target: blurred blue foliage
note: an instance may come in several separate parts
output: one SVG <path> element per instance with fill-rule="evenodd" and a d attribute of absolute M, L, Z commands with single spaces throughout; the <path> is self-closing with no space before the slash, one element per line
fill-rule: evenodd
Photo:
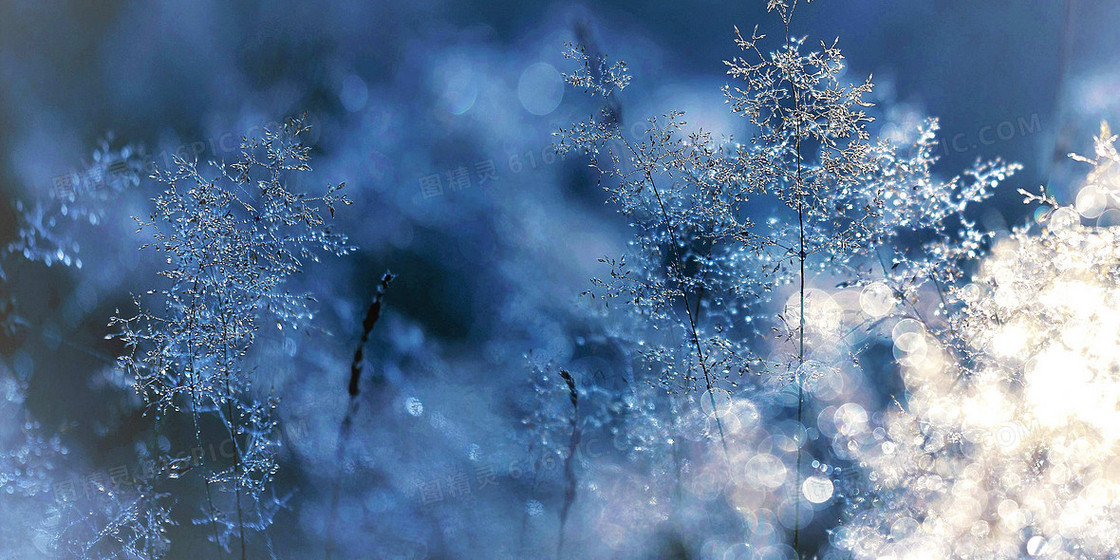
<path fill-rule="evenodd" d="M 688 6 L 670 2 L 418 2 L 108 2 L 5 2 L 0 8 L 0 195 L 0 279 L 0 558 L 68 557 L 57 537 L 103 530 L 73 524 L 75 503 L 111 521 L 139 494 L 180 504 L 163 520 L 161 506 L 146 510 L 166 527 L 170 558 L 217 557 L 208 526 L 191 524 L 204 502 L 197 485 L 147 490 L 161 468 L 158 455 L 187 461 L 201 454 L 229 463 L 225 435 L 184 441 L 164 433 L 115 364 L 122 343 L 106 339 L 109 317 L 149 290 L 166 261 L 147 251 L 131 217 L 149 218 L 161 186 L 140 169 L 174 167 L 174 159 L 233 161 L 243 136 L 259 137 L 288 117 L 307 113 L 312 167 L 292 185 L 313 193 L 344 180 L 353 206 L 338 209 L 335 224 L 359 249 L 292 278 L 293 288 L 316 298 L 309 331 L 280 330 L 257 349 L 254 387 L 278 399 L 278 454 L 269 547 L 281 558 L 321 558 L 329 534 L 340 558 L 551 558 L 567 489 L 564 458 L 570 455 L 569 390 L 553 364 L 566 364 L 578 388 L 584 438 L 577 445 L 609 507 L 573 509 L 567 547 L 589 558 L 693 558 L 705 553 L 653 520 L 610 510 L 657 494 L 633 474 L 636 463 L 673 460 L 633 417 L 670 403 L 637 382 L 624 328 L 579 296 L 605 268 L 596 258 L 623 253 L 630 234 L 581 158 L 557 156 L 550 133 L 599 109 L 564 88 L 564 43 L 580 41 L 625 60 L 644 86 L 625 90 L 617 117 L 625 128 L 669 107 L 685 109 L 690 125 L 741 136 L 745 126 L 722 105 L 723 60 L 735 55 L 732 26 L 778 32 L 761 2 Z M 1120 112 L 1114 97 L 1120 5 L 1081 1 L 1071 14 L 1058 2 L 984 4 L 960 1 L 820 0 L 799 23 L 800 31 L 820 39 L 839 36 L 855 83 L 873 72 L 881 121 L 901 127 L 912 113 L 941 117 L 940 171 L 996 157 L 1025 164 L 1014 186 L 1046 184 L 1053 194 L 1068 197 L 1074 187 L 1062 159 L 1066 151 L 1085 151 L 1096 122 Z M 397 274 L 366 348 L 367 367 L 346 453 L 338 453 L 340 427 L 348 412 L 350 362 L 362 335 L 362 319 L 386 268 Z M 988 230 L 1005 230 L 1026 212 L 1010 186 L 972 214 Z M 130 518 L 127 545 L 101 557 L 135 558 L 158 549 L 147 525 Z M 643 398 L 604 390 L 627 387 Z"/>

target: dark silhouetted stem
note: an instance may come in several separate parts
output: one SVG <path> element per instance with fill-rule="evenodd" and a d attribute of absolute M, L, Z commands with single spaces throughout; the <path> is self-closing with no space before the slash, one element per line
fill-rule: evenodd
<path fill-rule="evenodd" d="M 574 463 L 576 451 L 581 440 L 581 433 L 578 423 L 578 394 L 573 377 L 568 371 L 561 369 L 560 374 L 567 386 L 572 407 L 572 412 L 570 421 L 571 429 L 571 435 L 568 448 L 568 455 L 565 462 L 564 469 L 566 484 L 565 495 L 560 517 L 559 535 L 557 549 L 557 559 L 560 560 L 564 542 L 564 531 L 570 508 L 574 501 L 577 487 L 574 469 Z"/>
<path fill-rule="evenodd" d="M 368 308 L 362 323 L 363 330 L 361 338 L 352 360 L 348 385 L 349 400 L 346 414 L 340 427 L 336 455 L 336 462 L 341 470 L 348 441 L 350 437 L 352 424 L 357 408 L 361 376 L 364 366 L 364 348 L 374 327 L 380 316 L 383 298 L 389 285 L 396 276 L 387 271 L 382 277 L 373 300 Z M 339 505 L 342 473 L 340 472 L 335 479 L 332 494 L 329 518 L 327 528 L 326 560 L 331 560 L 334 548 L 334 528 L 336 524 Z"/>

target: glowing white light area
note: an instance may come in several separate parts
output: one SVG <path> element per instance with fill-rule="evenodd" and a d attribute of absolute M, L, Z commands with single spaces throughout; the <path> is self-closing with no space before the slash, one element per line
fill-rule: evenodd
<path fill-rule="evenodd" d="M 1078 193 L 1075 204 L 1075 208 L 1079 214 L 1086 218 L 1093 219 L 1098 217 L 1106 210 L 1108 203 L 1108 196 L 1106 192 L 1095 185 L 1085 185 Z"/>
<path fill-rule="evenodd" d="M 1017 233 L 997 244 L 974 279 L 956 294 L 964 309 L 954 327 L 964 343 L 946 348 L 944 340 L 912 318 L 898 321 L 890 332 L 909 395 L 905 410 L 891 411 L 885 421 L 887 441 L 864 444 L 854 436 L 848 448 L 858 450 L 858 461 L 867 465 L 874 487 L 890 498 L 836 535 L 857 558 L 1102 558 L 1120 555 L 1120 403 L 1120 228 L 1083 227 L 1079 219 L 1101 214 L 1093 199 L 1053 212 L 1041 233 Z M 848 435 L 838 417 L 839 435 Z"/>
<path fill-rule="evenodd" d="M 838 304 L 828 292 L 817 289 L 807 289 L 805 295 L 805 316 L 807 328 L 819 332 L 831 332 L 839 329 L 843 312 L 843 308 Z M 801 316 L 800 293 L 794 293 L 787 301 L 784 312 L 791 324 L 798 324 Z"/>
<path fill-rule="evenodd" d="M 810 503 L 819 504 L 826 502 L 831 499 L 834 490 L 834 486 L 831 480 L 820 476 L 813 476 L 805 479 L 802 484 L 801 492 Z"/>
<path fill-rule="evenodd" d="M 875 282 L 865 287 L 860 294 L 860 304 L 862 311 L 871 317 L 878 318 L 886 315 L 894 309 L 895 303 L 892 291 L 886 284 L 879 282 Z"/>
<path fill-rule="evenodd" d="M 534 115 L 542 116 L 552 113 L 561 102 L 564 92 L 564 80 L 560 72 L 550 64 L 539 62 L 531 65 L 523 71 L 518 83 L 518 97 L 525 110 Z"/>

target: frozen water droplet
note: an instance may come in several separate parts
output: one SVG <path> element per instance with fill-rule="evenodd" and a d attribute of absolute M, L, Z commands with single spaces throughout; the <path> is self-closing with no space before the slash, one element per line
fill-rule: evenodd
<path fill-rule="evenodd" d="M 406 409 L 409 415 L 416 417 L 422 416 L 424 408 L 422 402 L 418 399 L 414 397 L 409 397 L 405 402 Z"/>
<path fill-rule="evenodd" d="M 813 476 L 804 480 L 802 484 L 802 493 L 809 502 L 816 504 L 824 503 L 832 497 L 834 489 L 832 481 L 827 478 L 820 476 Z"/>
<path fill-rule="evenodd" d="M 1027 551 L 1030 556 L 1040 556 L 1045 549 L 1046 541 L 1042 536 L 1036 535 L 1028 539 L 1027 547 Z"/>

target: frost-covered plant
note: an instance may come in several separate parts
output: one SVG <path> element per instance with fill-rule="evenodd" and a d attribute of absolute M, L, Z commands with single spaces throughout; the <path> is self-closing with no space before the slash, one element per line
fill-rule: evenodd
<path fill-rule="evenodd" d="M 152 177 L 166 188 L 155 200 L 155 210 L 149 220 L 138 220 L 141 231 L 148 231 L 154 240 L 143 247 L 153 247 L 166 261 L 166 285 L 136 299 L 137 313 L 115 316 L 112 321 L 127 349 L 119 364 L 134 376 L 136 390 L 143 396 L 158 425 L 171 426 L 176 417 L 186 413 L 193 444 L 201 447 L 208 420 L 217 420 L 223 438 L 229 438 L 234 448 L 232 464 L 204 464 L 195 468 L 205 485 L 204 523 L 210 527 L 212 540 L 228 550 L 230 526 L 236 527 L 243 559 L 246 555 L 246 528 L 264 532 L 276 510 L 274 494 L 266 492 L 277 470 L 276 451 L 279 443 L 274 416 L 275 401 L 255 378 L 262 374 L 251 354 L 265 327 L 295 331 L 306 328 L 313 315 L 310 294 L 289 291 L 289 280 L 322 254 L 344 255 L 351 250 L 345 236 L 331 231 L 323 210 L 333 216 L 337 205 L 350 203 L 337 192 L 344 185 L 328 186 L 324 195 L 311 197 L 295 188 L 301 173 L 309 171 L 309 150 L 299 139 L 308 128 L 297 118 L 258 137 L 243 140 L 239 159 L 229 165 L 211 162 L 209 173 L 190 161 L 176 157 L 174 170 L 157 169 Z M 212 492 L 214 486 L 233 494 L 228 514 Z"/>
<path fill-rule="evenodd" d="M 1028 199 L 1050 206 L 1038 229 L 1020 229 L 995 246 L 972 281 L 949 294 L 963 306 L 952 320 L 964 344 L 953 352 L 915 324 L 903 329 L 894 345 L 904 347 L 901 363 L 909 395 L 904 404 L 884 418 L 885 438 L 876 439 L 866 432 L 853 434 L 848 445 L 868 468 L 869 496 L 835 541 L 858 558 L 1046 558 L 1109 557 L 1120 554 L 1120 536 L 1113 521 L 1120 512 L 1120 492 L 1117 415 L 1120 404 L 1120 314 L 1120 229 L 1082 225 L 1082 217 L 1096 210 L 1059 205 L 1052 197 L 1024 192 Z M 1096 141 L 1095 158 L 1074 157 L 1092 165 L 1086 185 L 1104 192 L 1115 192 L 1116 138 L 1105 125 Z"/>
<path fill-rule="evenodd" d="M 670 388 L 702 391 L 711 436 L 719 436 L 727 462 L 739 454 L 729 449 L 728 423 L 742 373 L 755 373 L 764 385 L 792 389 L 793 513 L 785 523 L 792 528 L 794 549 L 799 548 L 806 384 L 838 371 L 842 358 L 855 358 L 848 335 L 870 330 L 869 320 L 851 323 L 831 297 L 829 286 L 861 286 L 877 281 L 885 299 L 914 304 L 928 280 L 959 279 L 954 267 L 962 258 L 979 254 L 985 237 L 964 217 L 967 205 L 984 200 L 1017 167 L 996 162 L 979 163 L 962 177 L 940 182 L 933 178 L 936 121 L 929 121 L 905 143 L 871 139 L 870 79 L 853 86 L 842 82 L 846 64 L 835 42 L 809 50 L 804 39 L 790 34 L 796 2 L 772 0 L 767 9 L 780 17 L 784 32 L 774 51 L 763 50 L 764 34 L 735 35 L 742 55 L 726 62 L 730 76 L 743 82 L 723 89 L 731 112 L 747 119 L 749 136 L 745 143 L 687 129 L 682 113 L 673 111 L 649 120 L 643 132 L 632 137 L 609 106 L 597 117 L 559 131 L 558 151 L 586 153 L 612 201 L 629 220 L 636 233 L 627 256 L 601 259 L 610 267 L 610 279 L 596 281 L 591 293 L 609 305 L 622 303 L 648 325 L 636 349 L 658 383 Z M 609 99 L 629 82 L 622 64 L 613 65 L 573 48 L 567 54 L 581 64 L 568 82 Z M 916 243 L 901 234 L 918 230 Z"/>
<path fill-rule="evenodd" d="M 79 228 L 99 225 L 104 219 L 108 205 L 119 198 L 124 191 L 138 185 L 143 171 L 142 150 L 134 146 L 114 147 L 111 134 L 101 141 L 93 153 L 92 162 L 84 166 L 83 171 L 57 176 L 48 193 L 39 193 L 33 201 L 17 200 L 14 204 L 18 219 L 16 237 L 0 249 L 0 282 L 9 282 L 7 271 L 18 261 L 36 262 L 49 266 L 56 264 L 80 269 L 83 265 L 78 238 L 83 237 Z M 6 284 L 0 294 L 0 334 L 12 337 L 27 321 L 20 316 L 17 302 L 8 293 Z"/>
<path fill-rule="evenodd" d="M 104 481 L 89 484 L 72 498 L 60 501 L 48 514 L 57 534 L 48 552 L 82 560 L 150 560 L 165 557 L 170 547 L 167 529 L 174 524 L 170 515 L 168 494 L 158 492 L 146 481 L 124 485 Z"/>
<path fill-rule="evenodd" d="M 4 535 L 2 548 L 21 555 L 34 554 L 27 548 L 32 545 L 38 553 L 64 554 L 74 558 L 153 558 L 159 556 L 155 542 L 144 532 L 161 532 L 163 524 L 159 518 L 140 519 L 144 510 L 141 505 L 158 498 L 141 489 L 96 488 L 89 491 L 89 499 L 58 501 L 59 485 L 65 485 L 66 457 L 70 451 L 59 433 L 49 434 L 25 406 L 31 378 L 4 365 L 0 370 L 0 438 L 4 443 L 0 458 L 0 495 L 4 495 L 2 509 L 20 521 L 11 528 L 21 537 L 14 542 Z M 48 193 L 40 193 L 32 202 L 18 201 L 14 204 L 18 216 L 16 238 L 0 249 L 0 285 L 6 294 L 0 301 L 0 334 L 10 338 L 33 324 L 21 315 L 17 298 L 7 293 L 13 278 L 8 275 L 21 262 L 82 268 L 78 238 L 89 236 L 88 228 L 102 224 L 109 206 L 127 190 L 138 185 L 143 164 L 141 151 L 133 146 L 113 147 L 111 136 L 101 141 L 90 162 L 79 172 L 58 176 Z M 147 555 L 137 550 L 138 545 L 152 553 Z"/>
<path fill-rule="evenodd" d="M 58 176 L 48 197 L 38 197 L 34 203 L 15 202 L 18 215 L 16 238 L 0 249 L 0 286 L 6 290 L 9 279 L 4 271 L 19 260 L 51 266 L 56 263 L 82 268 L 76 227 L 98 225 L 103 221 L 108 205 L 120 196 L 124 190 L 138 185 L 142 166 L 141 151 L 133 146 L 114 148 L 110 136 L 101 141 L 93 153 L 93 161 L 83 172 Z M 58 435 L 44 436 L 38 424 L 23 407 L 30 379 L 22 378 L 4 366 L 0 379 L 0 409 L 6 417 L 4 424 L 19 434 L 3 433 L 4 439 L 22 440 L 4 447 L 10 450 L 0 454 L 0 489 L 9 488 L 8 493 L 32 496 L 45 490 L 52 483 L 48 475 L 55 467 L 54 462 L 65 450 Z M 0 299 L 0 334 L 10 337 L 29 323 L 19 315 L 17 301 L 10 296 Z"/>
<path fill-rule="evenodd" d="M 55 263 L 81 268 L 80 247 L 72 225 L 97 225 L 104 220 L 106 205 L 119 197 L 124 190 L 137 186 L 143 173 L 143 155 L 141 150 L 131 145 L 115 148 L 110 135 L 101 141 L 93 154 L 93 161 L 79 173 L 70 173 L 56 177 L 47 197 L 41 196 L 32 202 L 16 201 L 15 206 L 20 219 L 16 238 L 0 251 L 0 279 L 4 278 L 4 262 L 12 254 L 50 266 Z"/>

